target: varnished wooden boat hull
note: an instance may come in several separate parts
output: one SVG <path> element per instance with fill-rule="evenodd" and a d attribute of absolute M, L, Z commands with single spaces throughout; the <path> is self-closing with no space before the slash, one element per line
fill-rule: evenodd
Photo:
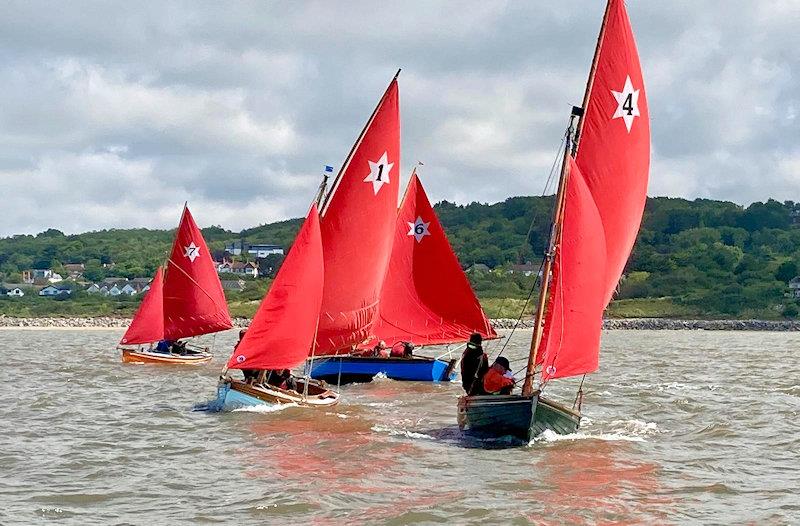
<path fill-rule="evenodd" d="M 231 411 L 235 409 L 265 405 L 286 404 L 292 404 L 305 407 L 331 407 L 339 402 L 339 394 L 328 389 L 324 383 L 313 382 L 309 387 L 308 397 L 304 397 L 302 393 L 302 383 L 300 383 L 299 391 L 281 389 L 271 386 L 254 386 L 241 381 L 228 378 L 218 385 L 217 399 L 208 404 L 208 409 L 214 411 Z"/>
<path fill-rule="evenodd" d="M 527 442 L 547 430 L 560 434 L 569 434 L 577 431 L 580 421 L 580 414 L 560 404 L 546 399 L 536 393 L 532 396 L 510 395 L 465 396 L 459 397 L 458 410 L 458 424 L 461 429 L 475 435 L 489 437 L 513 436 Z"/>
<path fill-rule="evenodd" d="M 205 352 L 201 352 L 194 354 L 180 355 L 164 353 L 152 352 L 146 350 L 126 349 L 122 348 L 122 361 L 125 363 L 150 364 L 189 365 L 199 365 L 207 363 L 211 361 L 213 357 L 210 353 Z"/>
<path fill-rule="evenodd" d="M 390 358 L 347 356 L 333 356 L 315 359 L 311 373 L 311 378 L 324 380 L 332 384 L 343 384 L 355 382 L 370 382 L 377 374 L 382 374 L 391 379 L 405 381 L 449 381 L 455 378 L 455 360 L 445 361 L 427 357 L 401 358 Z"/>

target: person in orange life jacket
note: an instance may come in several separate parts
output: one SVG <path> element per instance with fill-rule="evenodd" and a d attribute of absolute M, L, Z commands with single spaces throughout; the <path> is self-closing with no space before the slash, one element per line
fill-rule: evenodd
<path fill-rule="evenodd" d="M 482 343 L 482 336 L 478 333 L 473 333 L 461 357 L 461 368 L 462 386 L 467 394 L 471 396 L 484 394 L 483 389 L 483 377 L 488 369 L 488 356 L 483 352 Z"/>
<path fill-rule="evenodd" d="M 483 378 L 483 387 L 485 392 L 489 394 L 511 394 L 514 386 L 514 382 L 513 375 L 510 374 L 510 364 L 507 358 L 500 356 L 495 361 L 491 368 L 486 372 Z"/>
<path fill-rule="evenodd" d="M 381 340 L 376 345 L 373 349 L 373 356 L 378 357 L 385 358 L 390 356 L 390 351 L 387 347 L 385 341 Z"/>
<path fill-rule="evenodd" d="M 399 342 L 393 346 L 389 355 L 394 358 L 412 358 L 413 354 L 414 345 L 409 342 Z"/>

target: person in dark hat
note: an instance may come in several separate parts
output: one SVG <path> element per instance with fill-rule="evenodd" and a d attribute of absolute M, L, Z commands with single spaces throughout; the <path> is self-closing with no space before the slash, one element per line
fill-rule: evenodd
<path fill-rule="evenodd" d="M 510 364 L 507 358 L 500 356 L 495 361 L 491 368 L 486 372 L 483 378 L 483 389 L 488 394 L 502 394 L 504 395 L 511 394 L 514 386 L 514 380 L 513 375 L 510 370 Z"/>
<path fill-rule="evenodd" d="M 461 366 L 462 386 L 468 395 L 476 395 L 485 394 L 483 391 L 483 377 L 488 369 L 488 357 L 484 352 L 482 346 L 482 336 L 478 333 L 473 333 L 461 357 Z"/>
<path fill-rule="evenodd" d="M 254 384 L 256 381 L 261 371 L 257 369 L 242 369 L 242 373 L 244 377 L 244 381 L 249 384 Z M 238 348 L 247 332 L 247 328 L 244 328 L 239 331 L 239 338 L 238 342 L 234 345 L 234 352 Z"/>

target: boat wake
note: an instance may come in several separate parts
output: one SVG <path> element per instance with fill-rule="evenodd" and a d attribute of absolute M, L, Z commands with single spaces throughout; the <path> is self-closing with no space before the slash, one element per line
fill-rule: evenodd
<path fill-rule="evenodd" d="M 563 435 L 558 434 L 550 430 L 547 430 L 530 441 L 529 446 L 536 443 L 583 440 L 616 441 L 633 442 L 646 442 L 646 437 L 663 432 L 655 422 L 647 422 L 640 420 L 633 419 L 631 420 L 616 420 L 611 422 L 612 429 L 607 432 L 589 433 L 584 433 L 580 432 Z"/>
<path fill-rule="evenodd" d="M 248 406 L 237 408 L 232 410 L 232 412 L 241 412 L 260 413 L 265 414 L 279 412 L 292 407 L 298 407 L 298 404 L 292 403 L 286 404 L 267 404 L 252 406 Z"/>
<path fill-rule="evenodd" d="M 436 437 L 429 435 L 406 430 L 402 429 L 397 429 L 376 425 L 371 428 L 372 431 L 379 433 L 385 433 L 391 436 L 401 436 L 414 439 L 437 440 Z"/>

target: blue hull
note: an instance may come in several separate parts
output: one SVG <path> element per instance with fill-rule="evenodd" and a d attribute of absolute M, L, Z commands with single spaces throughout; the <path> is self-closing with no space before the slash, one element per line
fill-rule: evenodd
<path fill-rule="evenodd" d="M 315 359 L 311 373 L 312 378 L 326 381 L 331 384 L 357 382 L 370 382 L 375 375 L 382 374 L 391 379 L 406 381 L 450 381 L 456 378 L 455 360 L 447 361 L 429 358 L 385 358 L 340 356 Z"/>
<path fill-rule="evenodd" d="M 202 411 L 217 412 L 230 411 L 245 407 L 251 407 L 263 405 L 267 405 L 266 402 L 231 388 L 229 383 L 218 385 L 217 394 L 217 398 L 203 405 L 196 406 L 193 410 Z"/>

